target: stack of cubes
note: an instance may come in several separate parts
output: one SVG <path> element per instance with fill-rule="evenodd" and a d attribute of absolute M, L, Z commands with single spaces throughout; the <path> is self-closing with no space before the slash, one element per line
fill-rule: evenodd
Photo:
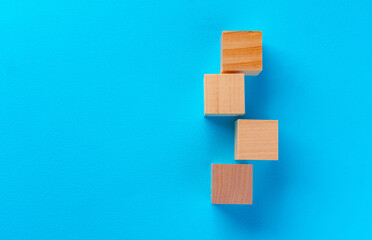
<path fill-rule="evenodd" d="M 245 101 L 244 76 L 257 76 L 262 70 L 262 31 L 223 31 L 221 39 L 221 74 L 205 74 L 204 79 L 204 90 L 205 116 L 240 116 L 245 114 Z M 235 160 L 278 160 L 278 120 L 258 120 L 238 119 L 235 124 Z M 212 164 L 212 204 L 252 204 L 253 194 L 253 164 Z"/>

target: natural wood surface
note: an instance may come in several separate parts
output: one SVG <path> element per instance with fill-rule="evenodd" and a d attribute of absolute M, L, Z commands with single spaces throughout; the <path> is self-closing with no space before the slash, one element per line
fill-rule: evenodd
<path fill-rule="evenodd" d="M 262 31 L 223 31 L 221 38 L 221 73 L 243 73 L 247 75 L 257 76 L 262 70 Z"/>
<path fill-rule="evenodd" d="M 278 120 L 250 120 L 240 119 L 236 121 L 235 132 L 235 160 L 278 160 Z"/>
<path fill-rule="evenodd" d="M 244 74 L 204 74 L 204 97 L 205 107 L 204 114 L 207 116 L 221 116 L 242 115 L 245 113 Z"/>
<path fill-rule="evenodd" d="M 252 204 L 253 177 L 253 165 L 249 164 L 212 164 L 212 204 Z"/>

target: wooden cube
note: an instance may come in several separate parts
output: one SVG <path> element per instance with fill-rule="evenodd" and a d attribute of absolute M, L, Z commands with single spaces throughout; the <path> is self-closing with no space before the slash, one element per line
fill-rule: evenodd
<path fill-rule="evenodd" d="M 262 70 L 262 31 L 223 31 L 221 38 L 221 73 L 243 73 L 246 75 L 257 76 Z"/>
<path fill-rule="evenodd" d="M 278 160 L 278 120 L 250 120 L 240 119 L 236 121 L 235 132 L 235 160 Z"/>
<path fill-rule="evenodd" d="M 253 165 L 249 164 L 212 164 L 212 204 L 252 204 L 253 177 Z"/>
<path fill-rule="evenodd" d="M 204 97 L 205 107 L 204 112 L 205 116 L 227 116 L 242 115 L 245 113 L 244 74 L 204 74 Z"/>

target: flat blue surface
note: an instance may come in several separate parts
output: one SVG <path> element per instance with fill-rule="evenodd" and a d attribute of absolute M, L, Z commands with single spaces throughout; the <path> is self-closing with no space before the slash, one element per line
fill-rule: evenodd
<path fill-rule="evenodd" d="M 371 1 L 361 1 L 193 1 L 11 1 L 0 2 L 0 238 L 8 240 L 19 239 L 106 239 L 371 239 L 372 195 L 371 159 L 372 137 L 372 63 Z M 203 73 L 219 73 L 220 36 L 222 30 L 263 30 L 263 71 L 258 77 L 246 77 L 246 119 L 279 119 L 279 161 L 248 161 L 254 164 L 254 193 L 252 206 L 214 206 L 210 199 L 210 163 L 234 163 L 234 118 L 210 119 L 203 117 Z"/>

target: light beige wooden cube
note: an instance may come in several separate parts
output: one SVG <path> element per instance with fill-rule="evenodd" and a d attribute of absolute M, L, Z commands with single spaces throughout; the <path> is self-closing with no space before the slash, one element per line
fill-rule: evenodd
<path fill-rule="evenodd" d="M 204 112 L 205 116 L 229 116 L 244 115 L 245 113 L 244 74 L 204 74 L 204 99 L 205 107 Z"/>
<path fill-rule="evenodd" d="M 246 75 L 257 76 L 262 70 L 262 31 L 223 31 L 221 38 L 221 73 L 243 73 Z"/>
<path fill-rule="evenodd" d="M 278 120 L 252 120 L 240 119 L 236 121 L 235 132 L 235 160 L 278 160 Z"/>

